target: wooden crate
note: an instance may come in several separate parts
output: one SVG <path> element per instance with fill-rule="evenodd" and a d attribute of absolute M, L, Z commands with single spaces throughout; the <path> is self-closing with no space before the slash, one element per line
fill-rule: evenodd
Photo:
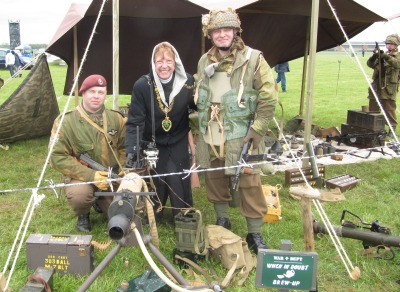
<path fill-rule="evenodd" d="M 361 137 L 357 137 L 354 142 L 347 141 L 343 141 L 346 145 L 361 148 L 371 148 L 385 145 L 385 137 L 378 137 L 371 135 L 372 136 Z M 368 129 L 347 124 L 342 124 L 341 127 L 341 131 L 342 135 L 351 134 L 363 134 L 374 133 L 376 132 L 378 134 L 383 130 L 375 131 Z"/>
<path fill-rule="evenodd" d="M 325 181 L 325 186 L 332 189 L 337 188 L 339 188 L 341 192 L 343 192 L 352 188 L 354 188 L 361 179 L 358 178 L 350 175 L 344 174 L 346 175 L 342 175 L 331 178 Z"/>
<path fill-rule="evenodd" d="M 301 174 L 300 170 L 297 168 L 293 168 L 295 169 L 291 169 L 285 170 L 285 185 L 286 187 L 295 185 L 304 184 L 305 182 L 302 175 Z M 317 179 L 313 178 L 313 171 L 311 167 L 306 167 L 301 169 L 304 174 L 308 183 L 312 186 L 316 184 Z M 325 166 L 321 164 L 317 164 L 319 175 L 322 179 L 323 178 L 325 177 Z"/>
<path fill-rule="evenodd" d="M 359 110 L 348 110 L 347 119 L 347 124 L 363 128 L 374 131 L 384 130 L 385 128 L 385 122 L 383 114 L 382 114 L 378 112 L 363 112 Z"/>

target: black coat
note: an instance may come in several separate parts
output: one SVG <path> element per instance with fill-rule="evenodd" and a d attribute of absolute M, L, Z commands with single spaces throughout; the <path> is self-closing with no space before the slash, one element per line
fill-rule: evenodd
<path fill-rule="evenodd" d="M 133 148 L 137 142 L 137 126 L 139 126 L 139 137 L 140 141 L 152 141 L 152 131 L 151 98 L 150 89 L 153 93 L 154 99 L 155 139 L 157 146 L 172 146 L 183 139 L 187 139 L 187 135 L 189 131 L 189 109 L 195 109 L 194 99 L 193 95 L 194 89 L 194 77 L 187 73 L 187 79 L 186 84 L 174 99 L 174 103 L 172 109 L 168 114 L 168 116 L 172 122 L 172 126 L 169 132 L 165 132 L 161 125 L 165 117 L 165 113 L 160 108 L 152 83 L 150 87 L 148 80 L 145 76 L 140 77 L 134 84 L 130 105 L 128 113 L 127 130 L 125 142 L 127 153 L 134 152 Z"/>

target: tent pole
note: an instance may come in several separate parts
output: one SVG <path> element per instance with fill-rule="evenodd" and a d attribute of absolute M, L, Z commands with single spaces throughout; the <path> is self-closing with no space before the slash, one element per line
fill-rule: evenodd
<path fill-rule="evenodd" d="M 73 48 L 74 60 L 73 64 L 74 68 L 74 76 L 75 80 L 77 78 L 78 66 L 78 61 L 77 36 L 77 27 L 76 24 L 73 28 Z M 75 106 L 78 106 L 79 102 L 79 97 L 78 86 L 76 86 L 74 91 L 75 99 Z"/>
<path fill-rule="evenodd" d="M 299 116 L 303 116 L 304 106 L 304 98 L 305 88 L 307 77 L 308 61 L 308 57 L 310 42 L 310 34 L 311 18 L 309 18 L 307 32 L 305 48 L 303 63 L 302 82 L 301 89 L 300 105 L 299 112 Z"/>
<path fill-rule="evenodd" d="M 119 110 L 118 102 L 119 90 L 119 0 L 113 0 L 113 56 L 113 109 L 115 110 Z"/>
<path fill-rule="evenodd" d="M 310 142 L 312 118 L 313 91 L 314 85 L 315 60 L 316 58 L 317 36 L 318 28 L 319 6 L 319 0 L 312 0 L 311 22 L 310 33 L 310 45 L 309 62 L 307 84 L 306 114 L 305 122 L 304 143 L 304 153 L 307 153 L 310 161 L 313 173 L 313 177 L 317 177 L 317 186 L 321 184 L 318 181 L 319 175 L 312 145 Z M 302 215 L 305 246 L 306 251 L 314 251 L 314 237 L 312 225 L 311 200 L 306 198 L 302 198 Z M 308 166 L 308 158 L 303 161 L 303 167 Z"/>
<path fill-rule="evenodd" d="M 305 127 L 304 134 L 305 144 L 305 148 L 310 142 L 312 120 L 313 93 L 314 85 L 314 78 L 316 55 L 317 40 L 318 26 L 319 0 L 312 0 L 311 24 L 310 31 L 310 39 L 309 64 L 307 76 L 307 89 L 306 106 Z M 316 165 L 315 161 L 313 161 L 313 153 L 308 152 L 311 150 L 312 152 L 312 147 L 303 149 L 307 151 L 311 161 L 311 166 L 314 167 L 314 163 Z M 309 162 L 306 158 L 303 162 L 303 166 L 307 168 Z"/>

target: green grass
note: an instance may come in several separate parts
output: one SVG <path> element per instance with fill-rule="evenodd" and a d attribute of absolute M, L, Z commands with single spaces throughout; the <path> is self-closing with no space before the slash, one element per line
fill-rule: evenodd
<path fill-rule="evenodd" d="M 324 208 L 333 224 L 338 225 L 342 210 L 347 209 L 361 216 L 365 221 L 370 222 L 378 219 L 383 226 L 389 227 L 394 235 L 400 235 L 398 203 L 400 179 L 398 174 L 400 169 L 398 159 L 387 160 L 383 159 L 379 161 L 337 166 L 326 166 L 326 178 L 342 174 L 349 174 L 363 179 L 357 187 L 344 193 L 346 200 L 334 203 L 323 203 Z M 362 105 L 368 104 L 367 95 L 368 85 L 353 58 L 341 53 L 319 53 L 317 57 L 313 98 L 313 123 L 325 127 L 339 126 L 346 121 L 348 109 L 361 109 Z M 400 279 L 397 256 L 392 262 L 359 256 L 363 246 L 360 241 L 351 239 L 342 239 L 343 244 L 353 264 L 361 269 L 361 277 L 357 282 L 350 279 L 328 236 L 315 239 L 315 248 L 318 255 L 318 283 L 320 291 L 398 291 L 400 287 L 394 282 Z M 47 154 L 48 137 L 10 143 L 10 151 L 0 150 L 0 190 L 19 189 L 36 186 Z M 76 220 L 60 190 L 56 190 L 61 197 L 56 198 L 52 190 L 38 190 L 46 196 L 36 208 L 26 236 L 33 233 L 66 234 L 76 234 L 75 226 Z M 293 244 L 292 250 L 303 251 L 305 247 L 303 236 L 302 215 L 300 202 L 291 198 L 287 187 L 282 187 L 280 191 L 282 210 L 282 220 L 276 223 L 264 224 L 262 232 L 270 247 L 279 250 L 281 240 L 291 240 Z M 123 280 L 129 280 L 142 274 L 149 267 L 138 247 L 123 248 L 111 263 L 91 286 L 89 291 L 114 291 Z M 0 267 L 3 269 L 32 191 L 22 190 L 17 192 L 0 193 L 0 228 L 2 236 L 0 238 Z M 302 73 L 302 58 L 290 62 L 291 71 L 287 75 L 287 93 L 280 95 L 284 110 L 286 122 L 298 114 Z M 167 212 L 165 222 L 158 226 L 162 252 L 168 259 L 172 260 L 172 251 L 175 246 L 175 237 L 171 213 Z M 26 251 L 24 243 L 10 285 L 11 291 L 17 291 L 24 285 L 26 278 L 32 271 L 26 269 Z M 207 201 L 203 182 L 202 187 L 193 191 L 195 207 L 202 211 L 205 223 L 214 224 L 216 218 L 211 204 Z M 62 276 L 55 274 L 54 279 L 54 291 L 75 291 L 88 278 L 68 275 Z M 68 97 L 62 95 L 66 67 L 50 65 L 51 72 L 61 111 Z M 98 241 L 107 241 L 106 227 L 107 221 L 99 214 L 93 213 L 91 217 L 94 223 L 93 238 Z M 234 232 L 243 238 L 246 234 L 246 224 L 238 209 L 231 209 L 230 214 Z M 229 287 L 226 291 L 255 291 L 255 269 L 242 287 Z M 13 91 L 23 78 L 18 78 L 0 90 L 0 102 L 4 101 Z M 262 178 L 264 183 L 284 185 L 284 173 L 279 172 L 274 175 Z M 61 175 L 47 166 L 42 186 L 49 185 L 44 181 L 51 179 L 56 183 L 60 182 Z M 224 277 L 227 271 L 215 261 L 211 261 L 212 265 L 220 277 Z M 102 251 L 95 250 L 95 263 L 100 263 L 110 250 Z M 125 106 L 129 101 L 130 96 L 122 96 L 119 104 Z M 10 72 L 0 69 L 0 78 L 7 79 Z M 108 97 L 107 106 L 111 108 L 112 98 Z M 124 263 L 126 259 L 130 260 L 127 268 Z M 366 69 L 369 77 L 372 73 L 370 69 Z M 366 57 L 361 61 L 365 67 Z M 282 113 L 277 108 L 277 117 Z M 203 262 L 202 267 L 208 268 Z"/>

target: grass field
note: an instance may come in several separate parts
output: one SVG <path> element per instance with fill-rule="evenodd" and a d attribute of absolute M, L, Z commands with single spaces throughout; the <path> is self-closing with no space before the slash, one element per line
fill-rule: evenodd
<path fill-rule="evenodd" d="M 343 210 L 347 209 L 358 215 L 367 222 L 378 220 L 382 225 L 391 229 L 393 235 L 400 235 L 399 206 L 400 165 L 397 159 L 381 159 L 381 161 L 326 167 L 326 176 L 331 177 L 342 174 L 349 174 L 362 179 L 357 187 L 344 193 L 347 200 L 333 203 L 323 203 L 323 207 L 334 225 L 340 225 L 339 220 Z M 4 192 L 4 190 L 31 188 L 36 186 L 47 154 L 48 136 L 27 141 L 21 141 L 9 144 L 10 151 L 0 150 L 0 227 L 1 231 L 0 244 L 0 268 L 4 267 L 19 226 L 32 192 L 28 190 Z M 367 94 L 368 85 L 354 58 L 344 53 L 324 53 L 317 54 L 313 100 L 313 123 L 325 127 L 339 126 L 346 121 L 348 109 L 361 109 L 362 105 L 368 105 Z M 342 239 L 342 243 L 353 265 L 361 269 L 361 277 L 357 282 L 350 279 L 335 249 L 328 236 L 315 238 L 315 248 L 318 255 L 318 291 L 400 291 L 400 286 L 395 282 L 400 279 L 398 254 L 392 261 L 365 257 L 360 255 L 363 248 L 360 241 L 352 239 Z M 35 233 L 50 234 L 77 234 L 75 227 L 76 221 L 59 189 L 57 198 L 51 189 L 38 191 L 46 196 L 36 208 L 25 237 L 22 241 L 21 252 L 10 285 L 10 291 L 17 291 L 25 284 L 26 277 L 33 272 L 26 268 L 26 251 L 24 242 L 29 234 Z M 304 251 L 305 247 L 303 238 L 302 213 L 300 202 L 290 198 L 287 186 L 279 189 L 282 208 L 282 220 L 276 223 L 264 224 L 262 232 L 271 249 L 279 249 L 281 240 L 290 240 L 293 244 L 292 250 Z M 115 258 L 92 285 L 88 291 L 115 291 L 123 280 L 129 280 L 142 274 L 149 266 L 138 247 L 123 248 Z M 299 114 L 303 59 L 298 59 L 290 62 L 291 72 L 287 73 L 287 93 L 280 94 L 286 121 Z M 166 219 L 158 228 L 161 245 L 161 251 L 168 259 L 172 260 L 172 251 L 175 246 L 175 236 L 171 213 L 167 212 Z M 213 208 L 206 198 L 204 184 L 193 192 L 195 207 L 202 211 L 205 224 L 215 224 L 215 217 Z M 54 291 L 76 291 L 87 277 L 55 274 L 54 279 Z M 53 81 L 61 110 L 68 98 L 61 94 L 67 67 L 50 65 Z M 99 214 L 92 212 L 91 218 L 94 224 L 92 234 L 95 241 L 107 241 L 107 221 Z M 234 232 L 243 238 L 246 234 L 246 224 L 238 209 L 231 209 L 230 214 Z M 254 269 L 242 287 L 229 286 L 225 291 L 258 291 L 255 287 L 255 271 Z M 13 92 L 22 78 L 10 83 L 0 90 L 0 104 Z M 284 185 L 284 174 L 279 172 L 274 175 L 263 177 L 263 183 Z M 60 182 L 61 175 L 47 166 L 42 186 L 49 185 L 44 181 L 52 179 L 55 183 Z M 211 264 L 221 278 L 228 272 L 217 262 L 212 259 Z M 100 263 L 110 250 L 103 251 L 95 250 L 95 263 Z M 369 77 L 372 72 L 365 65 L 367 57 L 360 59 Z M 121 96 L 120 105 L 124 106 L 129 100 L 130 96 Z M 0 70 L 0 77 L 6 80 L 10 73 L 5 70 Z M 112 102 L 110 96 L 106 106 L 111 107 Z M 199 263 L 203 268 L 207 269 L 206 263 Z M 126 260 L 130 261 L 128 267 L 124 266 Z M 281 115 L 281 110 L 277 109 L 277 116 Z"/>

